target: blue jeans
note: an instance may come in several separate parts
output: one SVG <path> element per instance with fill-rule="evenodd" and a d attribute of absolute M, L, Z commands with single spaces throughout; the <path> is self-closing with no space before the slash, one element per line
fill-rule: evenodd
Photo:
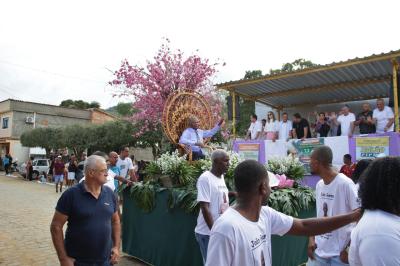
<path fill-rule="evenodd" d="M 85 262 L 75 261 L 74 264 L 74 266 L 111 266 L 110 262 L 108 261 L 107 261 L 100 263 L 89 263 Z"/>
<path fill-rule="evenodd" d="M 350 265 L 345 263 L 340 260 L 339 256 L 335 256 L 330 258 L 322 258 L 315 254 L 315 251 L 314 254 L 315 260 L 308 259 L 307 266 L 343 266 Z"/>
<path fill-rule="evenodd" d="M 195 232 L 195 236 L 200 248 L 201 253 L 203 260 L 204 265 L 206 263 L 207 253 L 208 245 L 210 236 L 208 235 L 204 235 L 196 233 Z"/>
<path fill-rule="evenodd" d="M 192 160 L 194 161 L 202 159 L 205 159 L 205 155 L 203 153 L 201 149 L 198 151 L 192 151 Z"/>

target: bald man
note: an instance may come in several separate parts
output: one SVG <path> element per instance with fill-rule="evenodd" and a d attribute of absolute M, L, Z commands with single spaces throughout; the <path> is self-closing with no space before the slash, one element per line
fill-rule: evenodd
<path fill-rule="evenodd" d="M 376 105 L 377 107 L 373 112 L 373 121 L 376 126 L 376 133 L 394 132 L 394 114 L 391 108 L 387 106 L 385 106 L 385 103 L 383 99 L 377 99 Z"/>
<path fill-rule="evenodd" d="M 211 230 L 212 227 L 217 218 L 229 207 L 229 192 L 223 176 L 227 171 L 229 167 L 229 155 L 223 150 L 216 150 L 211 154 L 212 166 L 211 171 L 205 171 L 199 178 L 197 182 L 197 200 L 200 206 L 200 212 L 197 221 L 197 225 L 195 228 L 195 236 L 200 248 L 204 264 L 206 262 L 208 243 Z"/>
<path fill-rule="evenodd" d="M 179 143 L 183 144 L 191 149 L 193 156 L 193 160 L 205 159 L 205 157 L 201 149 L 206 147 L 203 141 L 203 138 L 208 138 L 214 136 L 220 129 L 224 122 L 224 119 L 220 119 L 220 120 L 216 126 L 210 130 L 205 130 L 199 129 L 200 124 L 200 120 L 194 116 L 189 117 L 189 128 L 185 129 L 180 138 Z"/>

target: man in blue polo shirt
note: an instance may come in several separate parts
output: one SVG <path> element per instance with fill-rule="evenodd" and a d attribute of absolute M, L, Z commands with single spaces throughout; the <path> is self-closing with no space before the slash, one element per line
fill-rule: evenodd
<path fill-rule="evenodd" d="M 57 204 L 56 209 L 51 225 L 51 233 L 53 242 L 61 265 L 95 266 L 107 266 L 117 263 L 119 259 L 120 239 L 121 232 L 117 201 L 113 192 L 110 188 L 103 186 L 107 181 L 107 175 L 108 169 L 104 158 L 96 155 L 88 156 L 85 166 L 85 181 L 77 185 L 70 188 L 63 193 Z M 62 228 L 68 220 L 68 224 L 64 239 Z"/>

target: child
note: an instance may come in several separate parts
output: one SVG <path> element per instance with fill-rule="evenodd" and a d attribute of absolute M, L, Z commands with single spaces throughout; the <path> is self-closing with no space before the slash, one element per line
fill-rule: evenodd
<path fill-rule="evenodd" d="M 42 183 L 46 183 L 47 179 L 46 176 L 47 176 L 45 172 L 42 172 L 42 173 L 39 177 L 40 182 Z"/>

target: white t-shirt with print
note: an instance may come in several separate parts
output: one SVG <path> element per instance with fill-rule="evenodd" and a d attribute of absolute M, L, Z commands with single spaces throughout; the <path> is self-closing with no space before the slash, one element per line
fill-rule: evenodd
<path fill-rule="evenodd" d="M 217 221 L 213 226 L 208 248 L 206 266 L 222 265 L 231 266 L 247 266 L 272 265 L 271 244 L 271 235 L 284 235 L 290 230 L 293 224 L 293 218 L 277 211 L 265 205 L 261 210 L 258 222 L 249 221 L 233 208 L 229 208 Z"/>
<path fill-rule="evenodd" d="M 394 114 L 391 108 L 387 106 L 386 105 L 382 111 L 379 111 L 379 109 L 374 109 L 373 114 L 373 118 L 377 120 L 376 131 L 376 133 L 384 133 L 384 129 L 386 126 L 389 120 L 389 119 L 394 118 Z M 394 122 L 388 130 L 388 132 L 390 132 L 394 131 Z"/>
<path fill-rule="evenodd" d="M 278 132 L 279 130 L 279 122 L 277 121 L 273 121 L 269 122 L 267 121 L 265 126 L 264 128 L 264 132 Z"/>
<path fill-rule="evenodd" d="M 316 201 L 317 217 L 330 217 L 338 215 L 346 214 L 360 207 L 355 184 L 352 180 L 343 174 L 339 173 L 330 184 L 326 185 L 322 179 L 316 184 Z M 321 235 L 315 237 L 317 248 L 315 252 L 319 256 L 323 258 L 329 258 L 340 255 L 340 252 L 346 248 L 350 241 L 350 237 L 351 231 L 354 227 L 354 223 L 352 223 L 334 231 Z"/>
<path fill-rule="evenodd" d="M 114 178 L 116 175 L 112 170 L 108 169 L 107 176 L 107 182 L 103 185 L 108 187 L 113 190 L 114 192 L 115 188 Z M 85 176 L 84 176 L 80 179 L 79 183 L 83 182 L 85 180 Z"/>
<path fill-rule="evenodd" d="M 250 131 L 251 135 L 251 139 L 254 140 L 256 139 L 257 133 L 262 131 L 262 126 L 261 122 L 257 121 L 256 122 L 252 122 L 248 130 Z"/>
<path fill-rule="evenodd" d="M 123 161 L 119 156 L 118 159 L 116 166 L 120 168 L 120 170 L 121 176 L 125 178 L 129 178 L 129 176 L 128 174 L 130 169 L 135 169 L 132 160 L 128 157 L 126 157 Z"/>
<path fill-rule="evenodd" d="M 355 116 L 353 113 L 349 113 L 347 116 L 343 115 L 340 115 L 337 120 L 340 123 L 341 127 L 341 136 L 348 136 L 350 132 L 351 128 L 351 123 L 355 121 Z"/>
<path fill-rule="evenodd" d="M 286 140 L 288 139 L 293 128 L 292 127 L 292 122 L 288 120 L 289 121 L 283 122 L 282 120 L 279 124 L 279 139 L 282 140 Z"/>
<path fill-rule="evenodd" d="M 349 254 L 349 259 L 350 265 L 359 266 L 377 266 L 375 265 L 385 266 L 400 265 L 400 216 L 394 215 L 381 210 L 366 210 L 358 224 L 353 230 L 351 236 L 351 244 Z"/>
<path fill-rule="evenodd" d="M 209 203 L 209 207 L 214 223 L 225 210 L 229 208 L 229 204 L 228 189 L 225 183 L 223 175 L 220 179 L 209 171 L 205 171 L 199 178 L 196 185 L 197 189 L 197 202 L 205 202 Z M 195 228 L 195 232 L 199 234 L 206 235 L 210 235 L 210 230 L 208 226 L 205 221 L 204 217 L 201 209 L 197 221 L 197 225 Z"/>

